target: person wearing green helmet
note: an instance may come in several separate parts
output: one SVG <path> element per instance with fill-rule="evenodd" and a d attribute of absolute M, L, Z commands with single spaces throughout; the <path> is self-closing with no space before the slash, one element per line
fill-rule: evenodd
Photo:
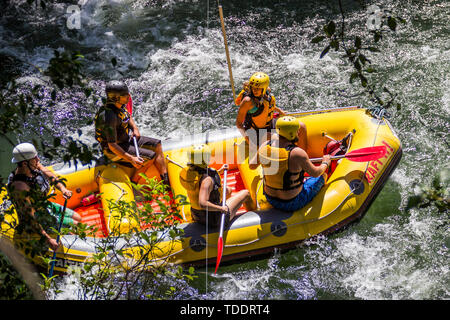
<path fill-rule="evenodd" d="M 249 161 L 250 169 L 256 169 L 260 164 L 263 168 L 264 182 L 263 190 L 267 200 L 272 206 L 278 209 L 286 211 L 295 211 L 303 207 L 311 201 L 317 194 L 325 183 L 327 178 L 326 169 L 329 167 L 331 160 L 329 155 L 324 155 L 320 166 L 315 166 L 310 160 L 306 152 L 295 144 L 299 140 L 298 132 L 300 125 L 298 119 L 290 116 L 283 116 L 276 123 L 276 130 L 277 134 L 273 136 L 271 140 L 262 145 L 255 156 Z M 304 175 L 306 171 L 311 177 L 304 181 Z"/>
<path fill-rule="evenodd" d="M 256 72 L 250 77 L 249 81 L 245 82 L 243 90 L 239 94 L 235 101 L 239 108 L 236 120 L 236 125 L 238 129 L 247 141 L 260 146 L 265 140 L 270 139 L 271 134 L 271 130 L 275 128 L 275 123 L 277 120 L 273 115 L 278 112 L 279 116 L 283 116 L 287 113 L 276 105 L 276 100 L 269 87 L 270 79 L 266 73 L 262 72 Z M 306 151 L 307 139 L 306 126 L 300 121 L 299 134 L 300 138 L 297 145 Z"/>
<path fill-rule="evenodd" d="M 25 229 L 31 227 L 30 231 L 42 233 L 51 249 L 56 250 L 58 246 L 56 240 L 49 236 L 49 235 L 43 226 L 36 221 L 36 214 L 44 214 L 48 213 L 56 219 L 55 223 L 59 222 L 61 215 L 61 205 L 51 202 L 51 205 L 44 212 L 32 204 L 46 199 L 51 190 L 52 183 L 63 195 L 67 200 L 72 196 L 72 192 L 65 187 L 55 174 L 41 164 L 37 151 L 33 144 L 29 143 L 20 143 L 13 150 L 13 154 L 12 163 L 17 164 L 17 168 L 9 175 L 7 185 L 8 193 L 17 213 L 19 221 L 19 226 L 23 226 Z M 77 224 L 81 221 L 81 216 L 73 210 L 66 208 L 63 223 L 66 228 Z"/>
<path fill-rule="evenodd" d="M 128 86 L 122 81 L 114 80 L 107 83 L 106 88 L 107 101 L 105 105 L 100 107 L 95 116 L 95 135 L 96 139 L 100 144 L 104 154 L 110 161 L 125 161 L 130 163 L 137 169 L 134 177 L 139 177 L 139 173 L 146 171 L 148 167 L 154 163 L 160 174 L 161 178 L 166 185 L 170 185 L 164 156 L 161 144 L 161 140 L 144 136 L 141 136 L 140 132 L 132 116 L 127 109 L 127 104 L 130 98 Z M 135 136 L 139 150 L 136 150 L 133 140 Z M 145 160 L 154 160 L 153 162 Z"/>
<path fill-rule="evenodd" d="M 194 221 L 205 225 L 208 220 L 208 226 L 215 227 L 220 224 L 222 213 L 226 213 L 227 223 L 232 220 L 243 203 L 247 201 L 251 206 L 251 198 L 248 190 L 242 190 L 231 197 L 231 188 L 227 187 L 226 194 L 226 205 L 222 207 L 223 188 L 219 172 L 229 167 L 225 165 L 217 171 L 209 167 L 211 152 L 209 147 L 205 144 L 191 146 L 187 151 L 188 165 L 180 173 L 180 183 L 186 189 L 191 208 L 191 216 Z"/>

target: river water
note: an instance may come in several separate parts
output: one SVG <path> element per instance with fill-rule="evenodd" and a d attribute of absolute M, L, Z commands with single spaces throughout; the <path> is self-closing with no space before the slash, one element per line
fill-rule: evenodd
<path fill-rule="evenodd" d="M 433 178 L 439 175 L 448 180 L 450 91 L 450 34 L 449 30 L 450 6 L 448 1 L 381 1 L 370 2 L 385 11 L 391 11 L 407 21 L 399 25 L 396 33 L 386 33 L 379 46 L 381 53 L 371 53 L 370 58 L 377 71 L 371 78 L 378 87 L 387 86 L 395 95 L 402 108 L 389 110 L 391 123 L 402 142 L 404 154 L 401 162 L 361 222 L 337 234 L 318 239 L 306 246 L 260 260 L 221 266 L 219 276 L 213 276 L 213 267 L 197 269 L 199 277 L 180 298 L 210 299 L 449 299 L 449 215 L 432 207 L 404 211 L 408 198 L 416 192 L 420 184 L 430 185 Z M 187 133 L 233 127 L 237 110 L 233 104 L 224 47 L 216 1 L 179 1 L 83 0 L 49 5 L 46 10 L 24 7 L 8 8 L 0 20 L 1 54 L 16 58 L 20 75 L 18 79 L 25 86 L 46 80 L 32 65 L 45 68 L 55 49 L 79 49 L 85 58 L 85 71 L 96 96 L 103 95 L 105 81 L 114 78 L 125 79 L 131 90 L 135 107 L 134 116 L 143 134 L 164 139 L 181 137 Z M 278 105 L 288 111 L 317 109 L 353 105 L 374 106 L 359 86 L 348 81 L 352 69 L 334 50 L 319 60 L 323 46 L 310 43 L 328 19 L 340 20 L 338 1 L 228 1 L 222 2 L 236 92 L 254 71 L 263 71 L 269 74 Z M 46 124 L 55 136 L 78 136 L 76 130 L 80 129 L 85 142 L 94 143 L 93 126 L 89 122 L 95 112 L 93 99 L 86 101 L 81 93 L 72 90 L 59 93 L 56 106 L 37 119 L 29 119 L 19 140 L 28 142 L 30 137 L 43 132 L 41 124 Z M 371 13 L 357 1 L 343 1 L 348 30 L 351 35 L 366 35 L 365 25 Z M 2 143 L 0 152 L 2 177 L 13 168 L 9 165 L 12 146 Z M 74 298 L 71 286 L 55 297 L 61 299 Z M 80 20 L 70 20 L 69 6 L 75 4 Z M 116 57 L 117 67 L 109 62 Z M 48 101 L 48 95 L 40 103 Z"/>

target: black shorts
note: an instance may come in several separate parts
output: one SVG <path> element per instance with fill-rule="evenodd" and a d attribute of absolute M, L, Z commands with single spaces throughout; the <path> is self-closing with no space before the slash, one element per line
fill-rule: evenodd
<path fill-rule="evenodd" d="M 208 225 L 211 227 L 216 227 L 220 225 L 221 219 L 221 212 L 219 211 L 208 211 Z M 206 214 L 206 210 L 199 210 L 192 208 L 191 209 L 191 213 L 192 219 L 196 222 L 206 225 L 206 219 L 207 215 Z"/>
<path fill-rule="evenodd" d="M 156 155 L 155 151 L 157 146 L 161 143 L 161 140 L 144 136 L 140 136 L 140 137 L 136 139 L 139 150 L 139 156 L 145 158 L 149 159 L 153 159 Z M 137 156 L 136 151 L 132 137 L 129 142 L 120 143 L 119 145 L 124 151 L 128 153 Z"/>

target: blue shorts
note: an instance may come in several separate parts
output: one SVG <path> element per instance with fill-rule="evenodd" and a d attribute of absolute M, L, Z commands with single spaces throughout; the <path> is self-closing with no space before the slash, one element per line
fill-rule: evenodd
<path fill-rule="evenodd" d="M 319 176 L 321 177 L 313 178 L 314 177 L 309 178 L 304 182 L 302 191 L 295 197 L 290 200 L 283 200 L 278 198 L 272 197 L 268 195 L 264 192 L 266 198 L 271 205 L 276 208 L 285 211 L 295 211 L 303 207 L 309 203 L 317 195 L 324 184 L 324 180 L 323 176 Z"/>

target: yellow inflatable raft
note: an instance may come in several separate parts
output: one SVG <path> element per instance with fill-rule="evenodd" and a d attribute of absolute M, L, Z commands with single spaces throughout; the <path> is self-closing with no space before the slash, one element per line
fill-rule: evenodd
<path fill-rule="evenodd" d="M 385 146 L 387 151 L 384 157 L 370 162 L 356 162 L 343 158 L 338 164 L 317 196 L 305 207 L 295 212 L 284 212 L 272 208 L 263 195 L 261 166 L 252 171 L 248 165 L 248 146 L 235 128 L 208 134 L 208 143 L 212 151 L 211 166 L 218 169 L 226 162 L 229 166 L 227 184 L 235 192 L 246 188 L 251 192 L 253 208 L 240 208 L 239 214 L 224 231 L 224 248 L 222 261 L 244 258 L 272 252 L 276 248 L 290 248 L 312 237 L 336 231 L 362 218 L 399 162 L 402 154 L 401 143 L 387 120 L 359 107 L 348 107 L 292 114 L 306 124 L 308 135 L 307 152 L 311 158 L 322 156 L 325 145 L 332 139 L 341 140 L 350 133 L 348 152 L 364 147 Z M 68 202 L 68 207 L 80 213 L 83 223 L 98 227 L 98 233 L 84 240 L 72 235 L 61 236 L 62 249 L 58 250 L 55 271 L 64 272 L 68 266 L 81 264 L 95 252 L 95 241 L 107 235 L 119 224 L 120 230 L 117 237 L 140 225 L 135 216 L 119 216 L 107 206 L 108 201 L 135 201 L 129 178 L 135 169 L 113 163 L 109 165 L 81 166 L 76 167 L 60 164 L 48 167 L 65 180 L 67 188 L 73 191 L 73 196 Z M 214 264 L 217 253 L 218 228 L 208 228 L 192 221 L 188 204 L 181 207 L 183 221 L 178 227 L 184 229 L 184 235 L 175 242 L 165 237 L 153 255 L 154 262 L 167 260 L 175 264 Z M 204 143 L 206 138 L 204 134 L 177 141 L 167 140 L 163 144 L 173 195 L 186 195 L 186 191 L 182 186 L 179 179 L 180 172 L 187 162 L 186 149 L 193 144 Z M 24 240 L 15 233 L 18 218 L 13 214 L 5 214 L 1 227 L 1 237 L 17 243 Z M 102 193 L 101 202 L 83 205 L 84 199 L 91 194 Z M 158 176 L 156 169 L 152 168 L 146 175 Z M 54 202 L 63 203 L 62 195 L 57 195 Z M 3 209 L 7 208 L 7 201 L 3 201 Z M 43 264 L 36 257 L 34 263 Z"/>

